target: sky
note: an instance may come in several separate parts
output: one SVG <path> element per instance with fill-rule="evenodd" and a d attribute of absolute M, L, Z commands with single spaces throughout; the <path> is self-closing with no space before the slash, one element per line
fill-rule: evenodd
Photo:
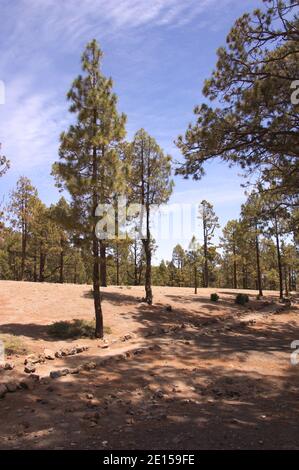
<path fill-rule="evenodd" d="M 1 29 L 0 82 L 5 92 L 5 103 L 0 105 L 0 132 L 1 152 L 11 160 L 11 169 L 0 181 L 0 201 L 5 204 L 19 176 L 27 175 L 37 188 L 41 199 L 47 204 L 55 203 L 60 197 L 51 174 L 51 166 L 58 158 L 59 134 L 68 127 L 69 117 L 66 95 L 74 78 L 80 73 L 80 58 L 86 43 L 95 37 L 104 52 L 103 73 L 113 78 L 115 92 L 118 96 L 118 110 L 127 114 L 127 139 L 131 139 L 136 131 L 143 127 L 176 162 L 183 159 L 174 143 L 178 135 L 184 133 L 189 123 L 194 121 L 193 110 L 195 105 L 206 101 L 201 92 L 204 80 L 209 77 L 216 64 L 216 49 L 225 43 L 225 38 L 235 20 L 244 13 L 262 6 L 262 0 L 66 0 L 0 0 Z M 181 176 L 174 177 L 175 187 L 169 203 L 175 214 L 181 213 L 181 204 L 185 205 L 184 214 L 192 214 L 193 218 L 189 234 L 188 224 L 179 216 L 170 233 L 159 237 L 154 262 L 158 263 L 162 258 L 171 259 L 173 246 L 180 242 L 186 249 L 193 234 L 202 242 L 202 236 L 196 214 L 196 207 L 201 200 L 205 199 L 212 203 L 223 227 L 229 219 L 238 218 L 241 205 L 245 199 L 240 170 L 214 161 L 206 166 L 207 175 L 200 181 L 184 180 Z"/>

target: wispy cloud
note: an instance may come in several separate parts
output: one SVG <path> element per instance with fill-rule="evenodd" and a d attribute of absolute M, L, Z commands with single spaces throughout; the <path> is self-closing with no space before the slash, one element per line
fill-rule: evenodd
<path fill-rule="evenodd" d="M 30 81 L 24 79 L 17 79 L 8 83 L 6 89 L 6 103 L 1 109 L 0 119 L 1 131 L 1 139 L 4 143 L 3 147 L 6 154 L 12 156 L 14 170 L 21 173 L 36 165 L 49 162 L 54 160 L 57 154 L 59 134 L 62 127 L 64 116 L 62 107 L 56 104 L 56 101 L 51 94 L 33 92 Z"/>

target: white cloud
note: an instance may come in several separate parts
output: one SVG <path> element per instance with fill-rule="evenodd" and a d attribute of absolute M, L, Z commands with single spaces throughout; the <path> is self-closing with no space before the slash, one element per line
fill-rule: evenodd
<path fill-rule="evenodd" d="M 0 121 L 1 129 L 0 138 L 5 152 L 12 161 L 14 167 L 24 171 L 28 168 L 51 162 L 57 158 L 58 137 L 68 118 L 67 107 L 62 95 L 57 98 L 56 94 L 57 83 L 50 83 L 47 89 L 42 85 L 47 82 L 47 72 L 55 72 L 55 66 L 51 68 L 51 61 L 62 60 L 65 55 L 61 51 L 76 52 L 76 58 L 79 54 L 78 43 L 86 42 L 86 38 L 108 36 L 114 37 L 115 34 L 125 34 L 138 28 L 141 33 L 145 27 L 179 27 L 201 17 L 197 24 L 204 24 L 209 15 L 210 21 L 214 19 L 213 8 L 220 5 L 218 0 L 104 0 L 68 0 L 64 2 L 56 0 L 18 0 L 1 7 L 1 14 L 3 18 L 1 35 L 2 47 L 0 59 L 0 67 L 5 76 L 6 92 L 6 104 L 0 107 Z M 136 47 L 136 57 L 140 58 L 140 63 L 134 65 L 137 70 L 143 68 L 144 57 Z M 221 10 L 228 3 L 233 3 L 237 0 L 221 0 Z M 68 68 L 60 68 L 59 74 L 66 74 Z M 161 124 L 159 138 L 163 137 Z M 165 146 L 168 138 L 165 134 Z M 157 116 L 152 118 L 156 122 Z"/>
<path fill-rule="evenodd" d="M 1 140 L 3 143 L 3 151 L 11 160 L 14 170 L 22 173 L 27 169 L 33 167 L 42 163 L 47 164 L 54 161 L 57 156 L 57 151 L 59 134 L 62 128 L 62 120 L 61 116 L 65 116 L 65 109 L 63 110 L 57 104 L 53 96 L 41 93 L 33 93 L 30 81 L 25 80 L 15 80 L 7 84 L 6 91 L 6 103 L 0 109 Z"/>

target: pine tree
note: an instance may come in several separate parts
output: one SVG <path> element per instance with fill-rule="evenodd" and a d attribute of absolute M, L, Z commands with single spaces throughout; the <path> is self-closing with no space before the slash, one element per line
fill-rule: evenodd
<path fill-rule="evenodd" d="M 143 128 L 135 134 L 132 147 L 132 169 L 131 178 L 132 194 L 135 202 L 142 205 L 142 210 L 140 216 L 142 226 L 145 225 L 145 236 L 142 240 L 146 260 L 145 283 L 145 299 L 148 304 L 152 304 L 153 298 L 151 284 L 151 262 L 153 247 L 153 241 L 151 237 L 150 222 L 151 209 L 153 205 L 159 206 L 167 202 L 172 191 L 173 183 L 170 178 L 171 170 L 171 157 L 165 154 L 158 145 L 154 138 L 147 134 Z"/>
<path fill-rule="evenodd" d="M 61 197 L 58 202 L 58 203 L 50 207 L 49 216 L 53 222 L 56 226 L 59 233 L 59 243 L 60 247 L 59 252 L 60 252 L 59 256 L 60 260 L 59 265 L 59 282 L 64 283 L 65 276 L 64 275 L 65 262 L 65 258 L 67 250 L 70 240 L 70 233 L 72 222 L 72 218 L 71 209 L 64 197 Z"/>
<path fill-rule="evenodd" d="M 188 259 L 193 271 L 194 275 L 194 293 L 197 294 L 198 284 L 198 272 L 199 268 L 202 263 L 201 247 L 200 247 L 198 242 L 197 241 L 195 236 L 193 236 L 189 245 L 189 248 L 187 252 Z"/>
<path fill-rule="evenodd" d="M 242 207 L 242 213 L 244 220 L 252 234 L 254 242 L 256 261 L 257 288 L 259 292 L 259 296 L 262 297 L 263 296 L 262 275 L 261 263 L 260 250 L 260 236 L 262 232 L 261 211 L 261 206 L 260 201 L 258 197 L 254 192 L 248 198 L 246 202 Z"/>
<path fill-rule="evenodd" d="M 209 246 L 214 233 L 215 229 L 219 227 L 218 218 L 215 213 L 212 204 L 203 199 L 199 207 L 199 218 L 202 222 L 203 241 L 204 261 L 204 287 L 209 287 L 209 267 L 208 263 L 209 255 L 208 257 L 209 251 Z"/>
<path fill-rule="evenodd" d="M 26 260 L 27 256 L 27 249 L 32 221 L 33 221 L 34 210 L 38 200 L 37 191 L 28 178 L 22 175 L 17 182 L 16 189 L 11 192 L 10 198 L 10 202 L 8 206 L 9 217 L 13 227 L 20 231 L 21 235 L 21 260 L 20 281 L 25 279 Z"/>
<path fill-rule="evenodd" d="M 116 96 L 112 91 L 112 80 L 104 76 L 100 69 L 102 53 L 97 43 L 94 39 L 87 46 L 82 57 L 82 67 L 84 75 L 80 75 L 75 80 L 67 97 L 71 101 L 70 112 L 75 113 L 77 118 L 76 123 L 70 126 L 67 132 L 63 133 L 61 137 L 60 154 L 60 161 L 54 165 L 54 173 L 71 195 L 74 214 L 74 228 L 90 247 L 93 259 L 93 289 L 96 326 L 95 337 L 103 337 L 103 321 L 100 292 L 99 249 L 99 241 L 96 234 L 96 210 L 99 204 L 111 204 L 113 199 L 115 187 L 119 173 L 119 158 L 116 148 L 117 144 L 125 136 L 125 115 L 119 115 L 116 108 L 117 102 Z M 101 240 L 100 244 L 102 252 L 106 242 Z"/>

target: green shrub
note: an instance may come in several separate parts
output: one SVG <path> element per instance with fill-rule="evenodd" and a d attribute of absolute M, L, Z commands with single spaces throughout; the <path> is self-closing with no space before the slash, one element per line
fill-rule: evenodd
<path fill-rule="evenodd" d="M 243 294 L 239 293 L 240 294 L 237 294 L 235 301 L 235 303 L 240 305 L 244 305 L 249 302 L 249 298 L 247 294 Z"/>
<path fill-rule="evenodd" d="M 95 328 L 95 321 L 90 321 L 79 319 L 75 319 L 71 321 L 62 321 L 56 322 L 52 324 L 48 327 L 48 332 L 50 336 L 61 339 L 67 339 L 78 338 L 83 337 L 94 338 Z M 111 334 L 111 330 L 110 327 L 104 327 L 104 333 Z"/>
<path fill-rule="evenodd" d="M 212 293 L 210 296 L 210 300 L 214 302 L 217 302 L 219 299 L 219 297 L 217 293 Z"/>

